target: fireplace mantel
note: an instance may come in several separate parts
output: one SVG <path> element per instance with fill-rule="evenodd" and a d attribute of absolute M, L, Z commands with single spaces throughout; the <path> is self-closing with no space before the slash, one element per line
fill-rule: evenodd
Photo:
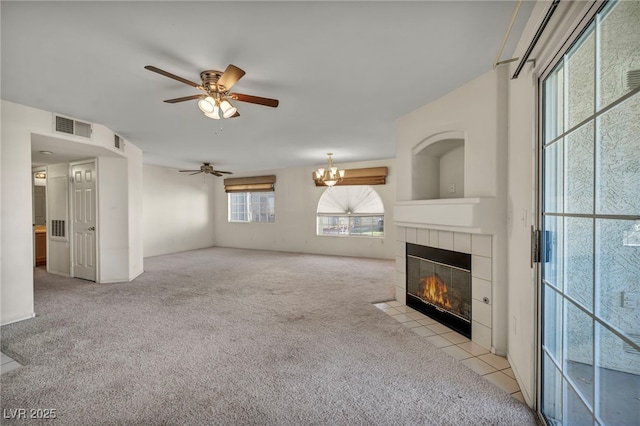
<path fill-rule="evenodd" d="M 500 225 L 504 226 L 504 218 L 500 215 L 499 202 L 496 197 L 477 197 L 473 198 L 397 201 L 394 207 L 394 221 L 397 226 L 416 228 L 426 228 L 471 233 L 492 234 Z"/>

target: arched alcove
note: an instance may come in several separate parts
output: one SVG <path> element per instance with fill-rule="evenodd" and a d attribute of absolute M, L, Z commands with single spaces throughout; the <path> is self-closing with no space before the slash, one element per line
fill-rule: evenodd
<path fill-rule="evenodd" d="M 464 150 L 465 140 L 462 132 L 445 132 L 426 139 L 416 146 L 412 151 L 412 200 L 420 200 L 458 198 L 464 198 Z"/>

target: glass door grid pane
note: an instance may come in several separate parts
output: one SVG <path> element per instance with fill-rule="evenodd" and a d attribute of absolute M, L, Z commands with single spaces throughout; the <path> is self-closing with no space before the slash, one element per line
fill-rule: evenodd
<path fill-rule="evenodd" d="M 619 4 L 611 1 L 598 13 L 595 20 L 569 49 L 560 62 L 543 82 L 541 89 L 543 112 L 542 219 L 542 317 L 541 410 L 549 424 L 624 424 L 638 421 L 640 386 L 640 347 L 635 336 L 640 335 L 640 308 L 625 308 L 624 295 L 640 294 L 640 246 L 634 246 L 636 228 L 640 239 L 640 141 L 637 136 L 640 127 L 631 123 L 640 121 L 640 95 L 637 88 L 622 90 L 611 83 L 612 54 L 607 55 L 607 69 L 603 70 L 600 58 L 603 50 L 611 48 L 601 44 L 601 32 L 605 31 L 609 40 L 615 40 L 615 26 L 607 21 L 613 19 L 640 28 L 640 5 L 621 5 L 622 12 L 617 11 Z M 633 44 L 622 41 L 626 56 L 636 56 L 640 65 L 640 43 Z M 628 346 L 630 352 L 637 351 L 637 361 L 623 353 L 622 348 Z M 615 91 L 618 97 L 612 99 L 604 90 Z M 600 84 L 602 74 L 607 76 L 607 84 Z M 617 378 L 620 387 L 610 389 Z M 576 82 L 574 76 L 591 81 Z"/>

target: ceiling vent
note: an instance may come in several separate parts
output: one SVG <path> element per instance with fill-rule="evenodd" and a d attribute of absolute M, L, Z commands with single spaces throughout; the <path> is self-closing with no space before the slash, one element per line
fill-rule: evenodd
<path fill-rule="evenodd" d="M 86 138 L 91 138 L 92 130 L 92 125 L 89 123 L 82 122 L 58 115 L 54 115 L 54 127 L 55 132 L 68 134 Z"/>
<path fill-rule="evenodd" d="M 639 87 L 640 87 L 640 69 L 636 69 L 638 70 L 630 70 L 625 73 L 625 82 L 627 90 L 633 90 Z"/>
<path fill-rule="evenodd" d="M 124 144 L 124 139 L 119 136 L 120 135 L 114 134 L 114 147 L 119 150 L 124 151 L 124 147 L 125 143 Z"/>

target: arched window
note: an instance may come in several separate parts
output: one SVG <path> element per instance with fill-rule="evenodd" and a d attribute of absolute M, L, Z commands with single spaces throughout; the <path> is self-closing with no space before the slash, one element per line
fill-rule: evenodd
<path fill-rule="evenodd" d="M 380 197 L 374 189 L 369 186 L 336 186 L 328 188 L 322 195 L 318 203 L 317 216 L 317 235 L 384 237 L 384 206 Z"/>

